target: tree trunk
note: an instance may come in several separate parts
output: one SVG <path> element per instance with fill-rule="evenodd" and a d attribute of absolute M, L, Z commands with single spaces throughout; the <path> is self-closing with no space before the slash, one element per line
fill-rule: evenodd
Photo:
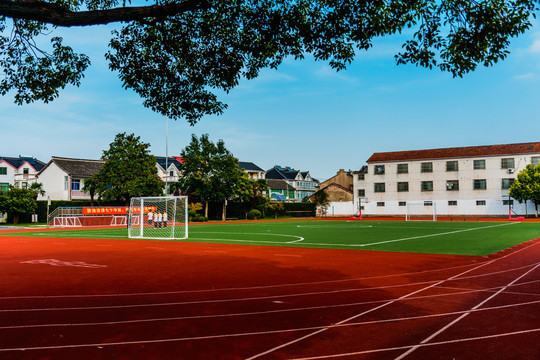
<path fill-rule="evenodd" d="M 222 221 L 225 221 L 226 219 L 226 211 L 227 201 L 226 199 L 223 203 L 222 216 Z"/>
<path fill-rule="evenodd" d="M 17 214 L 13 214 L 13 222 L 16 226 L 18 224 L 19 220 L 19 215 Z"/>
<path fill-rule="evenodd" d="M 207 199 L 205 202 L 205 217 L 208 218 L 208 212 L 209 202 Z"/>

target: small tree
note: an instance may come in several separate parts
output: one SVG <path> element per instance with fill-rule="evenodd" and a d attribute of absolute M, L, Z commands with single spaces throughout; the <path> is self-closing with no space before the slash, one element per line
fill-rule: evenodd
<path fill-rule="evenodd" d="M 121 133 L 116 135 L 108 150 L 103 151 L 102 159 L 106 160 L 103 166 L 90 182 L 95 181 L 95 190 L 104 200 L 116 200 L 129 204 L 130 198 L 136 196 L 158 196 L 163 195 L 164 183 L 157 175 L 156 161 L 155 157 L 149 154 L 149 150 L 150 144 L 146 143 L 140 142 L 140 138 L 132 134 Z"/>
<path fill-rule="evenodd" d="M 34 196 L 34 200 L 37 201 L 37 197 L 40 195 L 44 196 L 46 192 L 45 191 L 42 183 L 34 182 L 30 184 L 29 189 L 35 192 Z"/>
<path fill-rule="evenodd" d="M 183 159 L 182 173 L 178 182 L 178 187 L 183 190 L 205 202 L 205 216 L 208 217 L 208 204 L 211 199 L 221 202 L 223 206 L 222 219 L 225 220 L 226 216 L 226 206 L 227 200 L 236 196 L 238 192 L 243 172 L 239 169 L 238 160 L 225 147 L 223 140 L 219 140 L 215 144 L 209 140 L 208 134 L 203 134 L 199 139 L 196 135 L 192 135 L 192 141 L 180 152 Z"/>
<path fill-rule="evenodd" d="M 21 215 L 29 214 L 33 214 L 37 208 L 37 204 L 35 198 L 37 195 L 36 191 L 28 189 L 14 187 L 10 186 L 9 190 L 4 190 L 0 191 L 0 212 L 4 212 L 10 214 L 12 217 L 14 224 L 18 224 Z"/>
<path fill-rule="evenodd" d="M 509 195 L 515 199 L 520 203 L 526 202 L 529 200 L 535 204 L 535 216 L 538 217 L 538 206 L 540 203 L 540 164 L 533 166 L 532 164 L 528 164 L 525 169 L 519 172 L 516 179 L 511 186 L 509 190 Z"/>
<path fill-rule="evenodd" d="M 96 177 L 92 177 L 90 178 L 84 179 L 83 184 L 83 192 L 88 193 L 89 193 L 90 197 L 91 206 L 94 206 L 94 198 L 96 194 L 97 190 L 97 182 Z"/>

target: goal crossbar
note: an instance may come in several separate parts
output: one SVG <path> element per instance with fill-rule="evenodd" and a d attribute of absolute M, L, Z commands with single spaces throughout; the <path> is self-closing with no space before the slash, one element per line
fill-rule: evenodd
<path fill-rule="evenodd" d="M 437 221 L 437 217 L 436 204 L 434 201 L 407 201 L 406 206 L 406 212 L 405 221 Z"/>

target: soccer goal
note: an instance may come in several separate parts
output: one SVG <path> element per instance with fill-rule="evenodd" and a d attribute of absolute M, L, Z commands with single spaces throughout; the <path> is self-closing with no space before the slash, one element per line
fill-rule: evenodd
<path fill-rule="evenodd" d="M 129 238 L 168 239 L 186 239 L 188 236 L 188 204 L 186 196 L 163 196 L 161 197 L 140 197 L 132 198 L 130 204 L 127 228 Z"/>
<path fill-rule="evenodd" d="M 406 221 L 437 221 L 436 203 L 433 201 L 429 201 L 409 202 L 409 200 L 406 204 Z"/>

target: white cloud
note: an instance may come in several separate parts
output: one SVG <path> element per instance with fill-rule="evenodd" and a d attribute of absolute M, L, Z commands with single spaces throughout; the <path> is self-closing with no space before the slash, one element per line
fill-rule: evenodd
<path fill-rule="evenodd" d="M 536 79 L 537 75 L 531 72 L 530 72 L 523 74 L 514 76 L 513 79 L 518 80 L 531 80 Z"/>

